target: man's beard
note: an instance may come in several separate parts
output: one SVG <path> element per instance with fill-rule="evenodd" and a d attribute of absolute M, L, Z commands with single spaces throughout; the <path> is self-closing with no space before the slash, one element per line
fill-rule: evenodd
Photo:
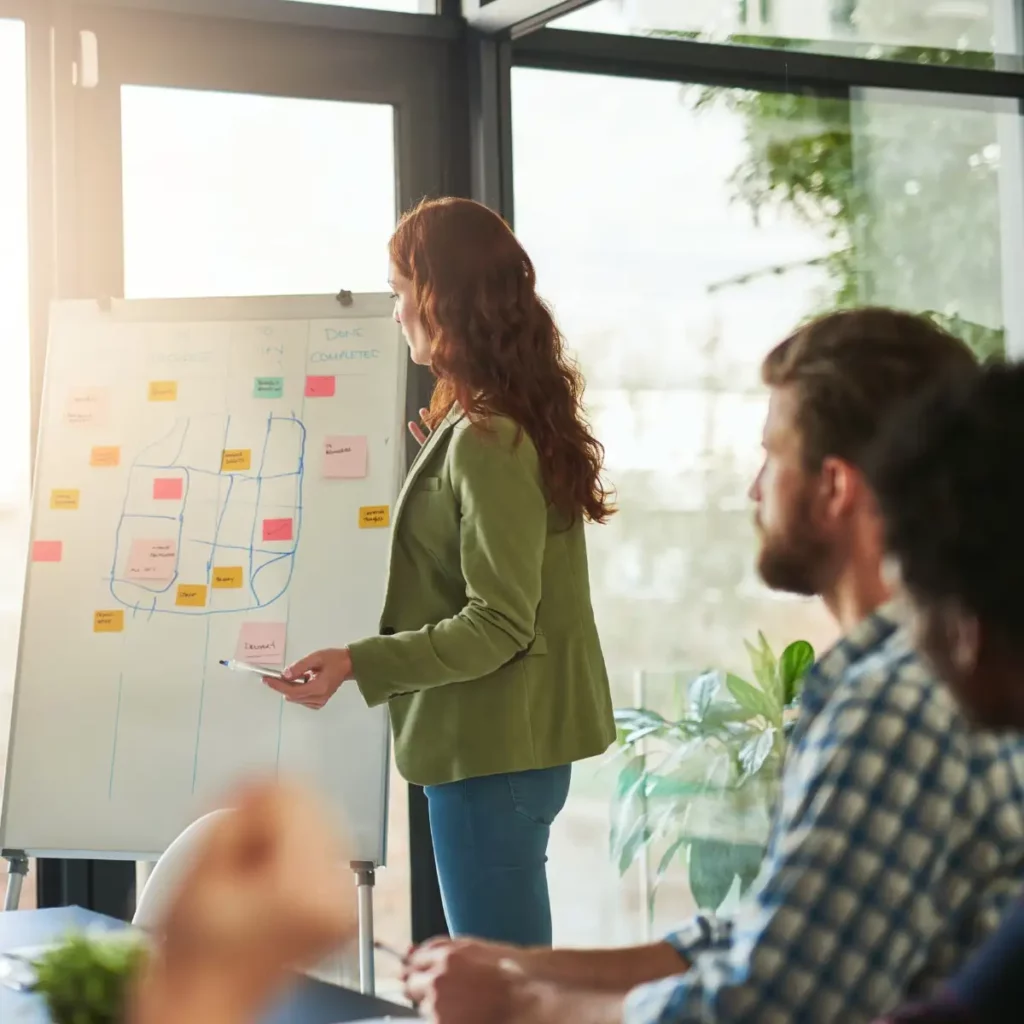
<path fill-rule="evenodd" d="M 766 533 L 758 522 L 761 545 L 757 561 L 758 572 L 765 584 L 771 589 L 804 596 L 818 596 L 821 592 L 830 552 L 829 544 L 818 534 L 811 520 L 809 500 L 803 499 L 794 507 L 793 514 L 784 532 Z"/>

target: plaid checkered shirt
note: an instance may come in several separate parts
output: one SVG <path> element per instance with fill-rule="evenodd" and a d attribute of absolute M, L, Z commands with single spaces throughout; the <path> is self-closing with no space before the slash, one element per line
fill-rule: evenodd
<path fill-rule="evenodd" d="M 808 673 L 782 781 L 781 801 L 762 870 L 750 896 L 733 920 L 700 915 L 667 938 L 691 966 L 685 974 L 636 988 L 627 998 L 624 1024 L 798 1024 L 866 1024 L 951 974 L 996 924 L 1019 890 L 1024 866 L 1024 740 L 972 733 L 944 687 L 937 684 L 911 648 L 893 603 L 878 610 L 829 651 Z"/>

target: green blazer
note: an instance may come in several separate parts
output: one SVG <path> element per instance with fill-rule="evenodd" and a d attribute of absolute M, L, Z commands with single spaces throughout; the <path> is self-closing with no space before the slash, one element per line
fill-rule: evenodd
<path fill-rule="evenodd" d="M 482 426 L 472 426 L 457 407 L 434 431 L 415 459 L 394 510 L 389 572 L 379 635 L 350 644 L 355 679 L 369 706 L 389 703 L 397 764 L 406 779 L 418 785 L 434 785 L 485 775 L 557 766 L 602 753 L 615 738 L 609 683 L 591 604 L 583 521 L 567 527 L 545 498 L 536 450 L 526 434 L 516 443 L 517 426 L 507 418 L 492 417 Z"/>

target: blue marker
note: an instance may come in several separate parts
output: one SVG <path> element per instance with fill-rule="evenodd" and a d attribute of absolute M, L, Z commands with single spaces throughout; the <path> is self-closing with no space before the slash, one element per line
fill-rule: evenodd
<path fill-rule="evenodd" d="M 220 659 L 219 664 L 229 670 L 252 673 L 260 676 L 298 685 L 306 683 L 309 678 L 305 676 L 295 679 L 288 679 L 281 670 L 276 669 L 266 666 L 258 666 L 232 659 L 228 660 Z"/>

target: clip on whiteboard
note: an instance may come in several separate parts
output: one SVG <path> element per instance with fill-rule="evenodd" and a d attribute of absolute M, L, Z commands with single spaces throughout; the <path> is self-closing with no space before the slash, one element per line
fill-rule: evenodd
<path fill-rule="evenodd" d="M 347 308 L 353 306 L 353 295 L 350 291 L 343 289 L 337 293 L 336 298 L 340 305 Z"/>

